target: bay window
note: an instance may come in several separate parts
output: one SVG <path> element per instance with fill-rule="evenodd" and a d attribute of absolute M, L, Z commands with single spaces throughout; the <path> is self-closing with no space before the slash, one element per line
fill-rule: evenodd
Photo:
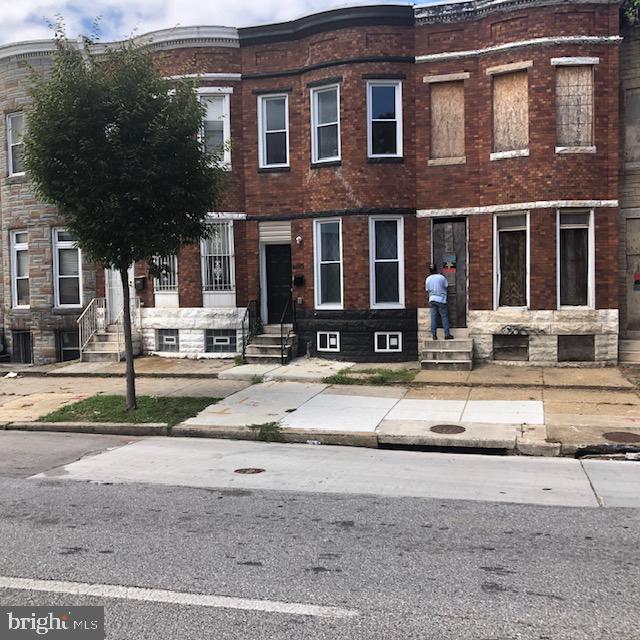
<path fill-rule="evenodd" d="M 24 128 L 24 113 L 8 114 L 6 121 L 7 128 L 8 166 L 8 176 L 21 175 L 25 174 L 24 157 L 24 144 L 23 140 Z"/>
<path fill-rule="evenodd" d="M 404 276 L 403 253 L 403 219 L 399 217 L 376 217 L 369 220 L 370 255 L 370 282 L 371 306 L 379 308 L 398 308 L 404 306 Z"/>
<path fill-rule="evenodd" d="M 289 129 L 288 106 L 288 95 L 267 95 L 258 97 L 259 154 L 259 168 L 283 168 L 289 166 Z"/>
<path fill-rule="evenodd" d="M 386 81 L 378 80 L 367 82 L 368 142 L 368 154 L 369 158 L 394 157 L 402 157 L 402 146 L 402 84 L 398 81 Z"/>
<path fill-rule="evenodd" d="M 314 163 L 340 160 L 340 144 L 339 89 L 338 85 L 313 89 L 311 93 L 312 150 L 312 159 Z"/>
<path fill-rule="evenodd" d="M 204 146 L 207 152 L 219 158 L 228 166 L 231 161 L 231 153 L 228 143 L 231 137 L 230 124 L 230 97 L 229 90 L 218 88 L 200 88 L 198 92 L 200 101 L 206 109 L 201 134 Z"/>
<path fill-rule="evenodd" d="M 315 295 L 317 308 L 326 308 L 341 309 L 343 304 L 342 259 L 341 219 L 315 221 L 314 245 L 315 255 Z"/>

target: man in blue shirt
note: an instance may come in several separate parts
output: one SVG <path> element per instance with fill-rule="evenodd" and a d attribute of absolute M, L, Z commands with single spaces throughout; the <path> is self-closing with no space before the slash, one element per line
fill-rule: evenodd
<path fill-rule="evenodd" d="M 438 273 L 437 268 L 435 264 L 430 264 L 430 274 L 427 278 L 425 284 L 425 288 L 428 294 L 431 311 L 431 331 L 434 340 L 437 340 L 437 319 L 439 313 L 442 322 L 446 341 L 454 338 L 450 333 L 447 305 L 447 293 L 448 281 L 444 276 Z"/>

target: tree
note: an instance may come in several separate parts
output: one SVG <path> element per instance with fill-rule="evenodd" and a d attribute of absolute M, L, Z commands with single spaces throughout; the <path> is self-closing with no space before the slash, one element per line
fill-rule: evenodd
<path fill-rule="evenodd" d="M 151 264 L 154 256 L 175 255 L 181 247 L 198 241 L 207 234 L 206 213 L 217 209 L 222 195 L 224 175 L 221 157 L 207 153 L 201 134 L 204 111 L 190 81 L 164 80 L 146 48 L 130 41 L 113 48 L 97 47 L 86 39 L 81 47 L 72 43 L 58 30 L 51 74 L 33 78 L 31 89 L 32 104 L 27 114 L 27 130 L 25 136 L 25 161 L 27 172 L 40 199 L 56 206 L 69 231 L 73 233 L 85 255 L 103 267 L 119 270 L 124 296 L 123 320 L 126 358 L 127 409 L 136 407 L 128 269 L 134 262 L 145 260 Z"/>
<path fill-rule="evenodd" d="M 628 23 L 632 25 L 636 25 L 640 23 L 640 0 L 625 0 L 623 4 L 623 9 L 624 15 Z"/>

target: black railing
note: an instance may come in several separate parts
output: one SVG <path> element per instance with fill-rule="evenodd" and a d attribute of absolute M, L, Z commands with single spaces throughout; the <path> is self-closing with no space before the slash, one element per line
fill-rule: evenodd
<path fill-rule="evenodd" d="M 280 319 L 280 347 L 281 363 L 283 366 L 286 362 L 286 351 L 290 335 L 295 331 L 296 317 L 296 312 L 295 303 L 292 297 L 289 297 L 283 310 Z M 285 332 L 285 328 L 288 310 L 291 309 L 291 328 Z"/>
<path fill-rule="evenodd" d="M 244 364 L 246 353 L 246 346 L 250 343 L 254 336 L 261 332 L 261 324 L 257 312 L 257 301 L 252 299 L 248 304 L 243 317 L 241 325 L 242 327 L 242 361 Z"/>

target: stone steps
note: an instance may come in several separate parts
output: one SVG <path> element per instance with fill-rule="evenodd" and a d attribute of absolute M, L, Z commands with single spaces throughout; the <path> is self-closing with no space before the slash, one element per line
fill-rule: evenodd
<path fill-rule="evenodd" d="M 640 365 L 640 339 L 627 339 L 619 341 L 619 364 L 636 364 Z"/>
<path fill-rule="evenodd" d="M 466 371 L 472 370 L 473 365 L 473 340 L 465 338 L 452 339 L 454 340 L 434 340 L 430 339 L 425 341 L 425 349 L 422 353 L 421 368 L 429 370 Z"/>
<path fill-rule="evenodd" d="M 284 361 L 285 363 L 290 361 L 295 350 L 296 344 L 296 338 L 295 334 L 290 333 L 293 329 L 292 325 L 284 325 L 282 328 L 280 324 L 268 325 L 263 327 L 264 333 L 255 336 L 245 350 L 245 359 L 248 364 L 282 364 L 281 346 L 282 332 L 284 330 L 285 346 L 285 354 Z"/>

